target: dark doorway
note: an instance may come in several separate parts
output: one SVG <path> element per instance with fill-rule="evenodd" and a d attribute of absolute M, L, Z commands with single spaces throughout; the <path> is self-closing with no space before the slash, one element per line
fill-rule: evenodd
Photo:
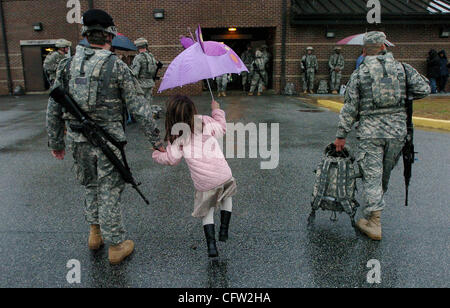
<path fill-rule="evenodd" d="M 230 47 L 240 56 L 246 49 L 248 44 L 252 44 L 254 52 L 258 48 L 265 44 L 268 46 L 268 50 L 271 55 L 267 68 L 267 72 L 269 77 L 268 84 L 270 90 L 273 86 L 273 71 L 274 47 L 276 28 L 205 28 L 202 29 L 204 40 L 207 41 L 211 40 L 214 41 L 222 42 Z M 232 82 L 228 84 L 228 90 L 242 90 L 241 77 L 237 75 L 232 75 Z M 216 85 L 214 81 L 214 89 Z"/>
<path fill-rule="evenodd" d="M 25 84 L 25 88 L 27 92 L 40 92 L 45 91 L 49 89 L 49 84 L 45 77 L 43 69 L 43 63 L 46 56 L 50 53 L 55 50 L 53 46 L 49 45 L 47 46 L 39 45 L 37 46 L 22 46 L 23 67 Z"/>

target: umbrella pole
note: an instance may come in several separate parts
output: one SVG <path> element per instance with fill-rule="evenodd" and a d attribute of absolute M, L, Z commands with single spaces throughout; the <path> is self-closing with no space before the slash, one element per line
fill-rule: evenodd
<path fill-rule="evenodd" d="M 214 97 L 211 87 L 209 81 L 209 79 L 206 79 L 208 86 L 211 96 L 211 97 L 213 101 L 215 100 Z"/>

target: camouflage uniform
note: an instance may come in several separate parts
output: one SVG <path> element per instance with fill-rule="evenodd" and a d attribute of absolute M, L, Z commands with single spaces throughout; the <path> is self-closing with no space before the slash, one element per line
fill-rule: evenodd
<path fill-rule="evenodd" d="M 342 72 L 344 68 L 345 62 L 343 55 L 339 53 L 335 52 L 330 58 L 328 64 L 330 71 L 330 90 L 333 91 L 339 91 L 342 76 Z M 338 68 L 339 70 L 337 71 L 334 69 Z M 334 50 L 338 50 L 337 48 Z"/>
<path fill-rule="evenodd" d="M 154 82 L 155 75 L 157 68 L 157 61 L 153 55 L 147 51 L 137 55 L 134 59 L 131 68 L 133 74 L 138 80 L 140 85 L 144 92 L 146 100 L 150 103 L 152 102 L 152 92 L 155 85 L 155 80 Z"/>
<path fill-rule="evenodd" d="M 48 78 L 50 85 L 53 85 L 55 81 L 56 77 L 56 72 L 59 64 L 65 57 L 66 59 L 66 55 L 61 53 L 57 50 L 47 55 L 44 61 L 43 68 Z M 70 47 L 72 43 L 68 41 L 63 39 L 61 39 L 56 41 L 55 47 L 57 48 L 61 48 Z"/>
<path fill-rule="evenodd" d="M 242 82 L 243 90 L 246 91 L 247 84 L 250 82 L 251 82 L 252 76 L 250 73 L 251 69 L 252 61 L 253 63 L 254 58 L 253 54 L 251 50 L 247 50 L 241 55 L 241 59 L 246 66 L 249 72 L 242 72 L 241 74 L 242 78 Z"/>
<path fill-rule="evenodd" d="M 155 146 L 160 145 L 159 132 L 153 119 L 149 104 L 145 102 L 143 92 L 127 65 L 109 51 L 101 49 L 94 49 L 78 46 L 76 54 L 72 59 L 66 59 L 62 61 L 58 68 L 56 81 L 54 87 L 62 85 L 78 103 L 82 109 L 106 131 L 118 141 L 126 141 L 123 125 L 125 107 L 129 110 L 143 127 L 148 140 Z M 120 200 L 125 184 L 123 179 L 112 164 L 98 147 L 91 146 L 83 135 L 72 130 L 71 124 L 76 124 L 75 119 L 69 114 L 64 112 L 59 104 L 51 99 L 48 104 L 47 117 L 47 128 L 49 140 L 49 147 L 53 150 L 61 150 L 65 148 L 64 135 L 64 120 L 67 127 L 67 133 L 72 141 L 74 167 L 77 179 L 85 188 L 85 214 L 87 222 L 92 225 L 100 225 L 103 236 L 115 246 L 125 240 L 125 230 L 123 225 L 120 204 Z M 121 157 L 120 151 L 111 146 L 117 156 Z M 83 78 L 82 69 L 87 77 Z"/>
<path fill-rule="evenodd" d="M 227 86 L 229 79 L 229 74 L 226 74 L 216 77 L 216 81 L 219 93 L 221 93 L 226 92 L 227 88 Z"/>
<path fill-rule="evenodd" d="M 262 52 L 265 65 L 265 69 L 263 73 L 264 85 L 267 89 L 268 83 L 268 75 L 267 71 L 268 69 L 268 65 L 272 56 L 271 55 L 268 51 L 267 48 L 268 48 L 267 45 L 263 44 L 261 48 L 262 48 L 261 52 Z"/>
<path fill-rule="evenodd" d="M 307 54 L 302 57 L 301 62 L 301 68 L 304 73 L 303 82 L 303 87 L 304 91 L 308 90 L 313 91 L 314 87 L 315 79 L 315 75 L 318 70 L 318 61 L 316 56 L 312 54 L 310 55 Z M 309 46 L 307 50 L 314 50 L 310 47 Z"/>
<path fill-rule="evenodd" d="M 267 75 L 265 71 L 265 60 L 261 51 L 257 51 L 255 55 L 255 59 L 253 62 L 251 66 L 252 79 L 251 84 L 250 93 L 253 93 L 257 88 L 257 90 L 260 95 L 263 91 L 265 83 L 266 83 L 264 79 Z"/>
<path fill-rule="evenodd" d="M 357 135 L 359 146 L 357 160 L 363 179 L 366 206 L 365 213 L 368 217 L 370 213 L 385 209 L 384 194 L 387 190 L 391 172 L 399 160 L 407 132 L 406 121 L 407 117 L 405 108 L 406 90 L 405 72 L 408 80 L 409 96 L 415 99 L 423 98 L 430 94 L 430 87 L 427 79 L 418 73 L 412 66 L 405 64 L 406 72 L 403 68 L 402 64 L 396 61 L 391 53 L 383 52 L 376 56 L 368 56 L 360 67 L 352 75 L 348 83 L 345 95 L 345 104 L 341 112 L 337 138 L 345 139 L 355 122 L 359 121 Z M 379 32 L 370 32 L 366 40 L 383 41 L 383 34 Z M 383 63 L 387 74 L 389 78 L 384 74 Z"/>

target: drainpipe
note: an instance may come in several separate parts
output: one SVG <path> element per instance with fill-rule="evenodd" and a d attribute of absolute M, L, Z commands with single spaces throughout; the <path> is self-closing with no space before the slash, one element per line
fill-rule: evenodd
<path fill-rule="evenodd" d="M 13 88 L 9 58 L 9 53 L 6 34 L 5 22 L 3 6 L 3 2 L 4 1 L 0 0 L 0 15 L 2 31 L 2 39 L 4 47 L 5 59 L 7 74 L 8 83 L 8 87 L 10 95 L 14 94 L 13 93 Z"/>
<path fill-rule="evenodd" d="M 92 0 L 88 0 L 88 5 L 89 9 L 93 9 L 94 7 L 94 1 Z"/>
<path fill-rule="evenodd" d="M 281 87 L 280 91 L 282 94 L 286 85 L 286 51 L 287 29 L 287 0 L 283 0 L 282 3 L 282 23 L 281 44 L 281 70 L 280 87 Z"/>

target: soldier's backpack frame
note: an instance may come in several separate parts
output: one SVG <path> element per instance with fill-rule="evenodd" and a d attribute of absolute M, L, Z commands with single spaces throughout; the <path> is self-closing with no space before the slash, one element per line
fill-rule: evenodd
<path fill-rule="evenodd" d="M 331 220 L 336 222 L 337 218 L 336 213 L 340 213 L 344 212 L 350 216 L 352 227 L 356 229 L 355 216 L 360 203 L 354 198 L 357 190 L 356 179 L 361 177 L 354 164 L 355 160 L 346 147 L 342 152 L 337 152 L 334 144 L 330 144 L 325 151 L 325 156 L 319 164 L 316 172 L 316 178 L 311 205 L 312 210 L 308 220 L 308 225 L 313 225 L 316 216 L 316 212 L 320 209 L 333 212 Z"/>

